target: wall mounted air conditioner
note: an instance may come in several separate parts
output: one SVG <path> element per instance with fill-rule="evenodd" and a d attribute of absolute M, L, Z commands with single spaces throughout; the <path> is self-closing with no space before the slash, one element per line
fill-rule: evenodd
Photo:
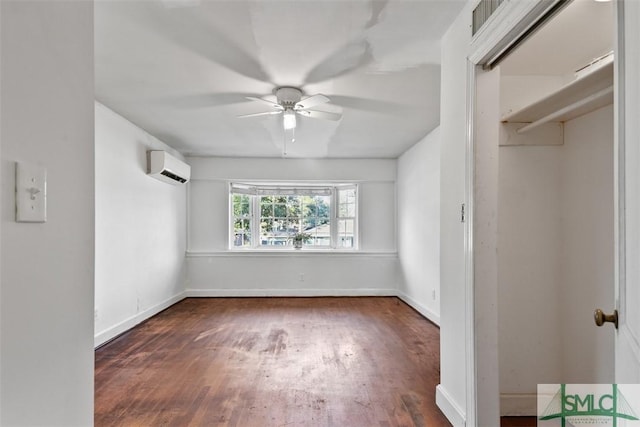
<path fill-rule="evenodd" d="M 161 181 L 176 185 L 188 182 L 190 178 L 190 166 L 172 155 L 164 151 L 148 151 L 148 175 Z"/>

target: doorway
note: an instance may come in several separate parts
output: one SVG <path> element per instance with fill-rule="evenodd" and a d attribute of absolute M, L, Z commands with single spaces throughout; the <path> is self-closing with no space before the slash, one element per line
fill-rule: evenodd
<path fill-rule="evenodd" d="M 475 189 L 479 221 L 474 224 L 474 241 L 487 243 L 480 236 L 495 236 L 485 247 L 477 246 L 475 256 L 477 348 L 480 365 L 495 364 L 499 373 L 494 386 L 499 392 L 499 415 L 535 415 L 537 383 L 613 383 L 613 333 L 607 328 L 595 328 L 592 311 L 598 306 L 614 307 L 614 151 L 613 78 L 614 4 L 577 0 L 571 3 L 491 71 L 476 70 Z M 495 324 L 497 348 L 492 352 L 482 348 L 483 331 L 492 320 Z M 489 227 L 481 224 L 480 215 L 493 221 Z M 482 260 L 491 262 L 492 268 L 478 266 Z M 485 315 L 490 308 L 496 310 L 493 318 Z"/>

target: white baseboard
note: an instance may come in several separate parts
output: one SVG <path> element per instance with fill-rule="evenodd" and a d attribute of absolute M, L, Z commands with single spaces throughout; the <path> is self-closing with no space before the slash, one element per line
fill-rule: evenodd
<path fill-rule="evenodd" d="M 409 305 L 423 316 L 425 317 L 438 326 L 440 325 L 440 316 L 436 313 L 413 298 L 407 295 L 401 291 L 397 291 L 397 297 L 399 298 Z"/>
<path fill-rule="evenodd" d="M 466 422 L 465 419 L 465 414 L 460 407 L 450 396 L 440 383 L 436 388 L 436 403 L 445 416 L 454 427 L 465 427 Z"/>
<path fill-rule="evenodd" d="M 186 297 L 185 292 L 182 292 L 174 296 L 127 319 L 101 332 L 94 335 L 94 347 L 97 347 L 116 337 L 163 310 L 180 301 Z"/>
<path fill-rule="evenodd" d="M 506 393 L 500 395 L 500 410 L 501 416 L 537 416 L 537 394 L 533 393 L 510 394 Z"/>
<path fill-rule="evenodd" d="M 188 289 L 184 292 L 186 297 L 317 297 L 329 297 L 334 296 L 338 297 L 345 296 L 397 296 L 398 292 L 396 289 Z"/>

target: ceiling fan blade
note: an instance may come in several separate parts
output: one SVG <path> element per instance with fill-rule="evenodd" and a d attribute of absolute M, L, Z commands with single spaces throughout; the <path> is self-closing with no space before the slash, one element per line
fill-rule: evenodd
<path fill-rule="evenodd" d="M 315 66 L 304 79 L 305 84 L 316 83 L 339 77 L 365 65 L 373 62 L 372 50 L 369 42 L 365 39 L 361 39 L 350 42 Z"/>
<path fill-rule="evenodd" d="M 401 114 L 410 107 L 396 102 L 364 98 L 351 96 L 339 95 L 329 95 L 334 105 L 365 111 L 389 114 L 397 113 Z"/>
<path fill-rule="evenodd" d="M 321 111 L 305 110 L 297 110 L 296 112 L 301 115 L 305 117 L 322 119 L 336 121 L 341 119 L 342 115 L 343 114 L 328 112 Z"/>
<path fill-rule="evenodd" d="M 276 111 L 262 112 L 249 114 L 239 115 L 235 117 L 240 118 L 254 117 L 271 115 L 280 114 L 282 113 L 282 110 L 278 111 Z"/>
<path fill-rule="evenodd" d="M 276 102 L 274 102 L 270 100 L 257 97 L 249 96 L 247 96 L 246 99 L 263 103 L 268 105 L 279 110 L 283 110 L 284 108 Z"/>
<path fill-rule="evenodd" d="M 217 107 L 248 102 L 247 101 L 247 97 L 255 95 L 251 93 L 235 92 L 223 92 L 219 93 L 210 93 L 190 94 L 164 98 L 160 100 L 173 108 L 190 109 L 195 109 Z"/>
<path fill-rule="evenodd" d="M 317 94 L 308 97 L 300 101 L 295 104 L 294 109 L 308 109 L 321 104 L 329 102 L 330 100 L 329 98 L 321 94 Z"/>
<path fill-rule="evenodd" d="M 167 8 L 158 8 L 146 7 L 140 9 L 140 14 L 144 13 L 144 16 L 128 16 L 128 20 L 133 18 L 136 25 L 144 25 L 154 33 L 183 48 L 200 56 L 205 59 L 228 69 L 236 73 L 263 82 L 268 82 L 272 80 L 254 54 L 246 50 L 225 32 L 216 28 L 202 11 L 200 7 L 181 7 L 177 9 L 182 13 L 166 13 Z M 202 4 L 203 0 L 175 0 L 173 3 L 189 6 L 193 3 Z M 215 43 L 210 42 L 215 39 Z"/>

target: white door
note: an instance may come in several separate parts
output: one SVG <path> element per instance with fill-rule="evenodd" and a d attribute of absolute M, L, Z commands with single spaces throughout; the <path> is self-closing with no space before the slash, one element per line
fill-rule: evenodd
<path fill-rule="evenodd" d="M 618 34 L 624 36 L 618 46 L 619 69 L 618 74 L 618 119 L 617 136 L 619 156 L 618 181 L 618 253 L 619 271 L 616 293 L 617 307 L 619 314 L 619 327 L 616 333 L 615 355 L 615 379 L 617 383 L 640 383 L 640 1 L 636 0 L 618 1 Z"/>

